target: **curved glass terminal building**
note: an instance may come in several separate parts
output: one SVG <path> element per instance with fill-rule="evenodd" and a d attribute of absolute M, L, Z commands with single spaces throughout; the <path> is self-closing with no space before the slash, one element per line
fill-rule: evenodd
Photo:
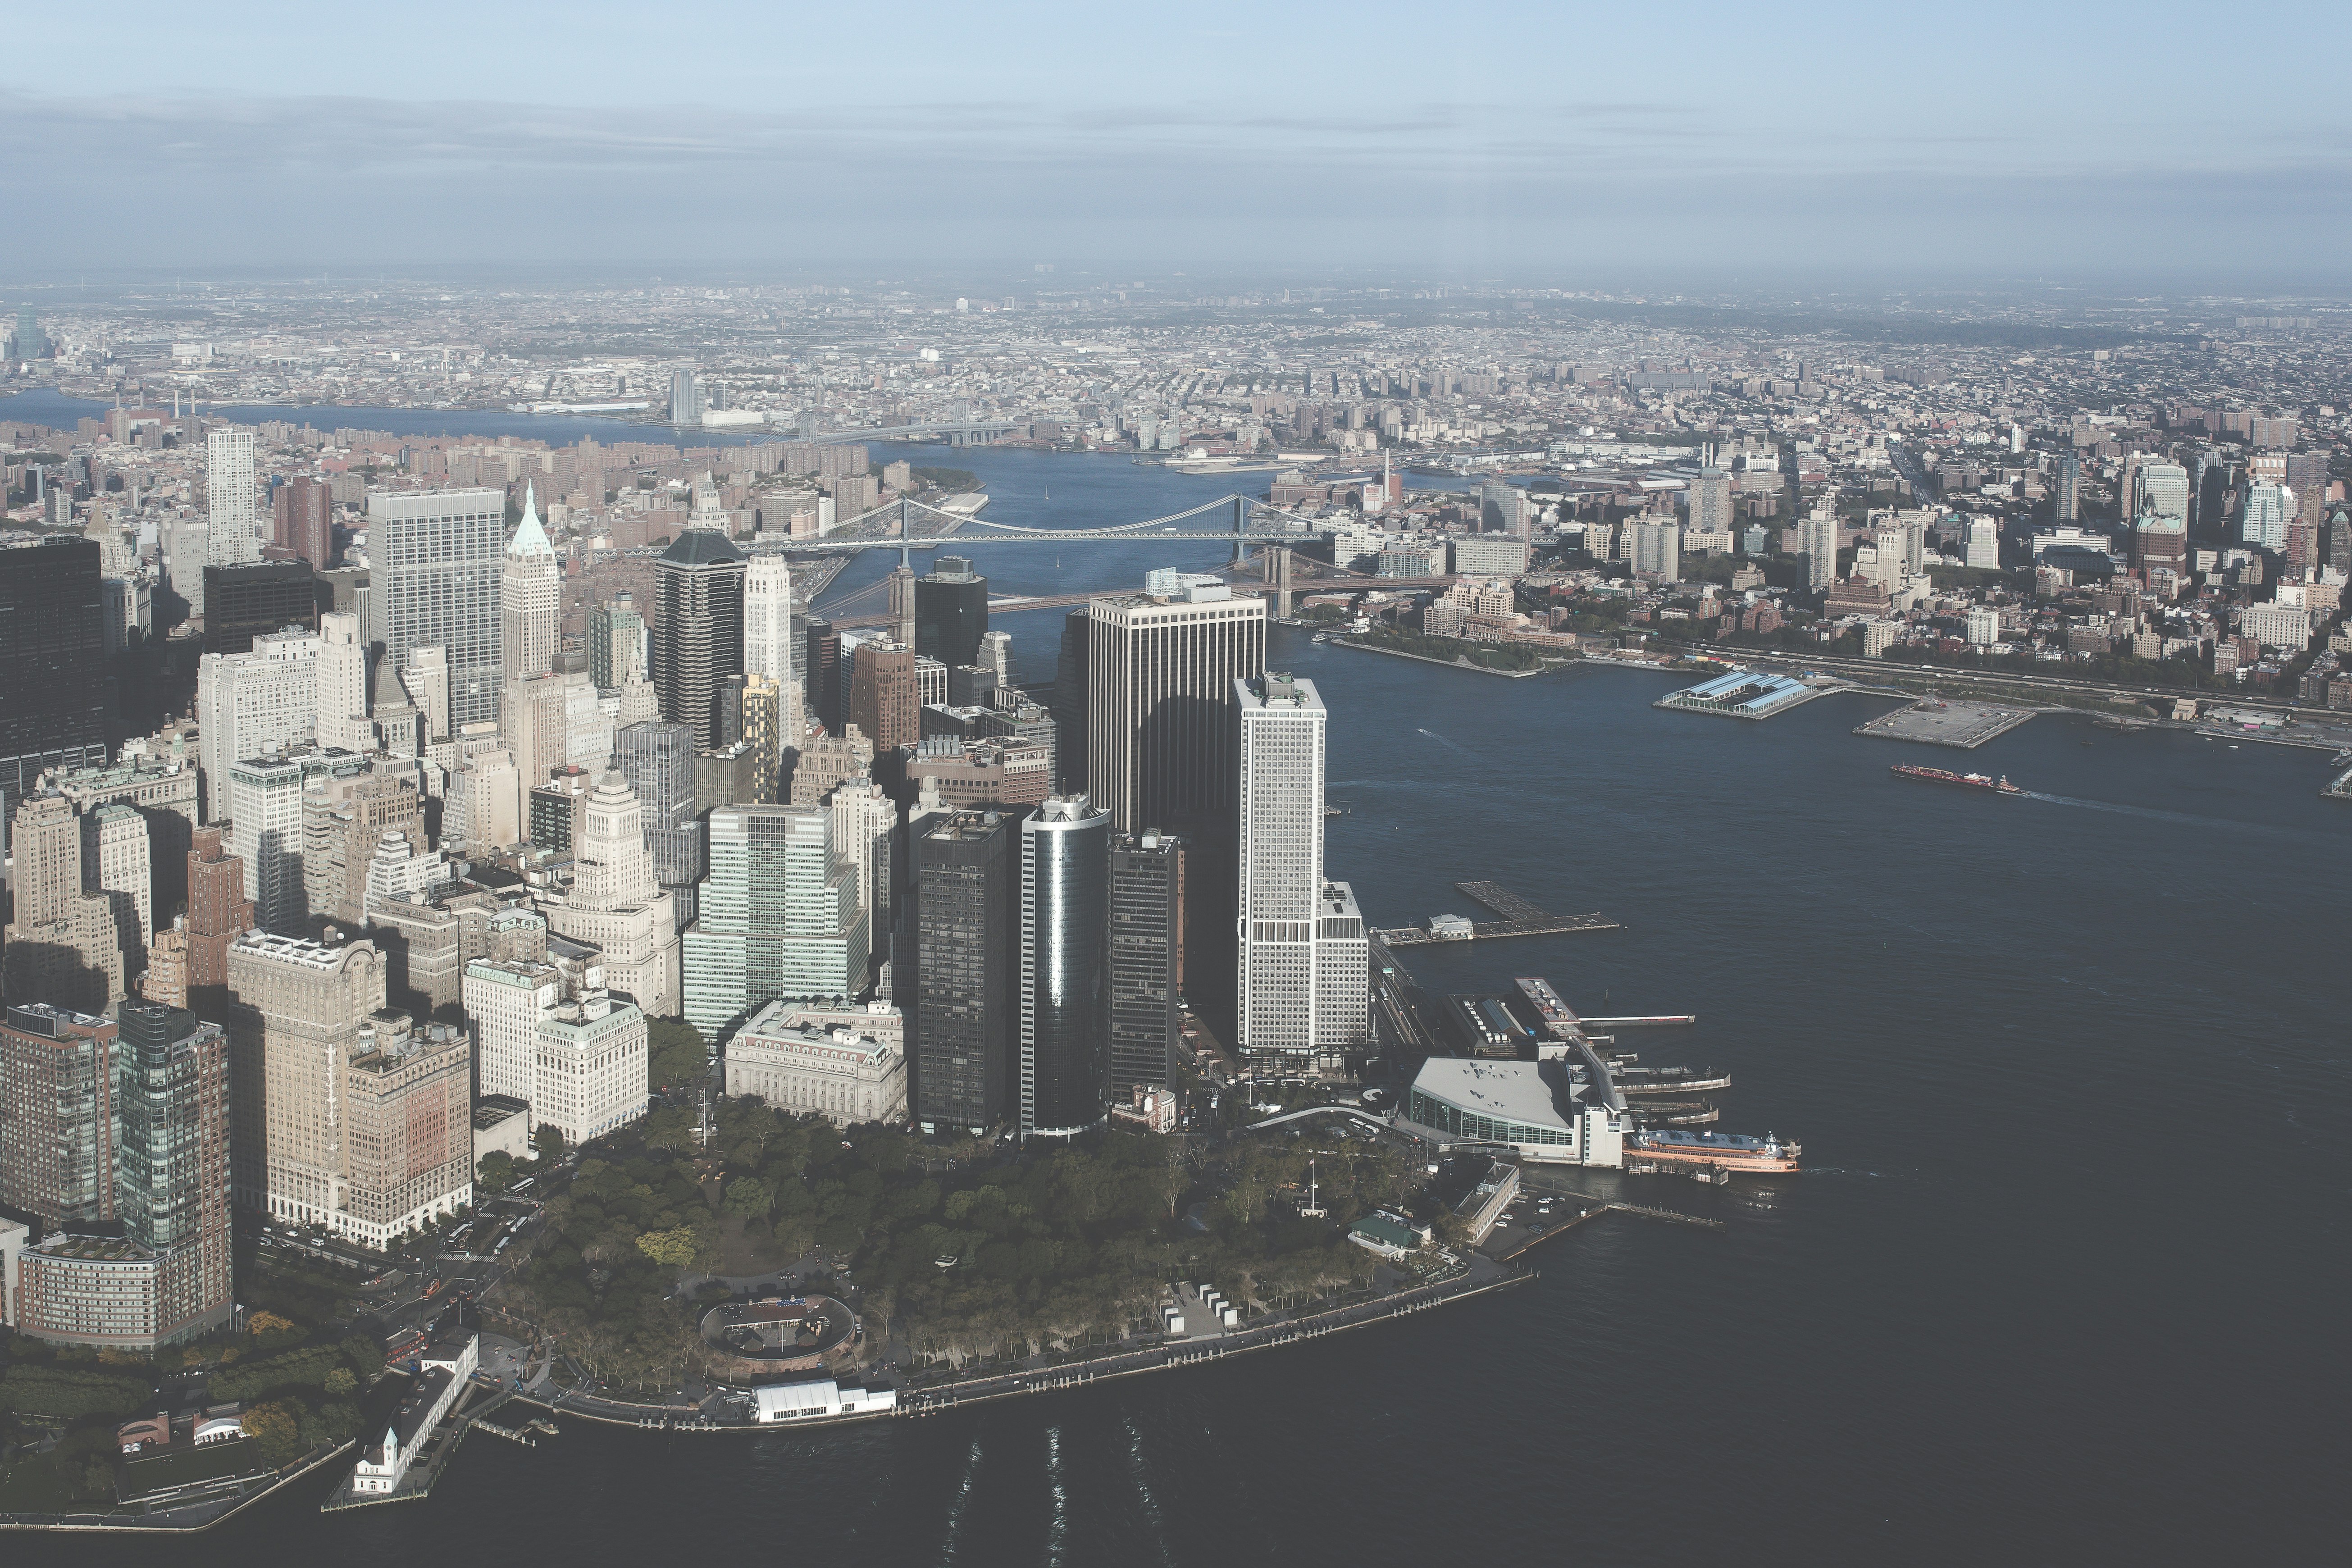
<path fill-rule="evenodd" d="M 1108 886 L 1111 816 L 1082 796 L 1055 796 L 1020 824 L 1019 1110 L 1021 1135 L 1070 1136 L 1099 1124 L 1106 1117 L 1109 1081 Z"/>

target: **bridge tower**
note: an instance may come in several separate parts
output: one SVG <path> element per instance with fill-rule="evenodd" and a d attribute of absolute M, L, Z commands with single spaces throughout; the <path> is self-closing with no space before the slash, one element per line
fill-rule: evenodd
<path fill-rule="evenodd" d="M 1246 497 L 1236 495 L 1234 499 L 1234 519 L 1233 531 L 1235 536 L 1234 550 L 1233 565 L 1241 566 L 1246 560 L 1247 547 L 1242 536 L 1246 533 L 1246 510 L 1248 503 Z"/>

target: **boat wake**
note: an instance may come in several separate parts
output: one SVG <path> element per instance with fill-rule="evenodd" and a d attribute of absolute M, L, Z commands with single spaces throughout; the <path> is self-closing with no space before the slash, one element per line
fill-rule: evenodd
<path fill-rule="evenodd" d="M 2161 809 L 2066 796 L 2029 790 L 2021 792 L 2019 798 L 2147 819 L 2206 827 L 2218 826 L 2263 831 L 2277 831 L 2263 825 Z"/>
<path fill-rule="evenodd" d="M 1466 758 L 1476 760 L 1475 754 L 1454 742 L 1425 728 L 1418 728 L 1416 732 L 1434 741 Z"/>

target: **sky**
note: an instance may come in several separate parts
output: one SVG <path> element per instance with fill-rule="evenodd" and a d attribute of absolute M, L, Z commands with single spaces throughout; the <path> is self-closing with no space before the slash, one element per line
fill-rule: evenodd
<path fill-rule="evenodd" d="M 2352 122 L 2334 85 L 2352 39 L 2352 5 L 2085 4 L 1926 5 L 1514 3 L 1103 5 L 608 4 L 324 6 L 252 0 L 230 8 L 124 3 L 12 15 L 0 77 L 0 193 L 15 220 L 1 272 L 22 278 L 83 268 L 285 269 L 447 265 L 1057 266 L 1400 273 L 1560 282 L 1600 272 L 2168 277 L 2335 278 L 2352 238 Z"/>

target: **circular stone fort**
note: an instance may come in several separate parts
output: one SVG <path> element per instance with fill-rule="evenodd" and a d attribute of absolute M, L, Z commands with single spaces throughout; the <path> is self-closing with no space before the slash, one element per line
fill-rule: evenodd
<path fill-rule="evenodd" d="M 700 1337 L 713 1352 L 755 1365 L 759 1373 L 813 1370 L 822 1366 L 827 1357 L 849 1348 L 856 1333 L 856 1318 L 846 1303 L 825 1295 L 721 1302 L 705 1314 L 700 1323 Z"/>

